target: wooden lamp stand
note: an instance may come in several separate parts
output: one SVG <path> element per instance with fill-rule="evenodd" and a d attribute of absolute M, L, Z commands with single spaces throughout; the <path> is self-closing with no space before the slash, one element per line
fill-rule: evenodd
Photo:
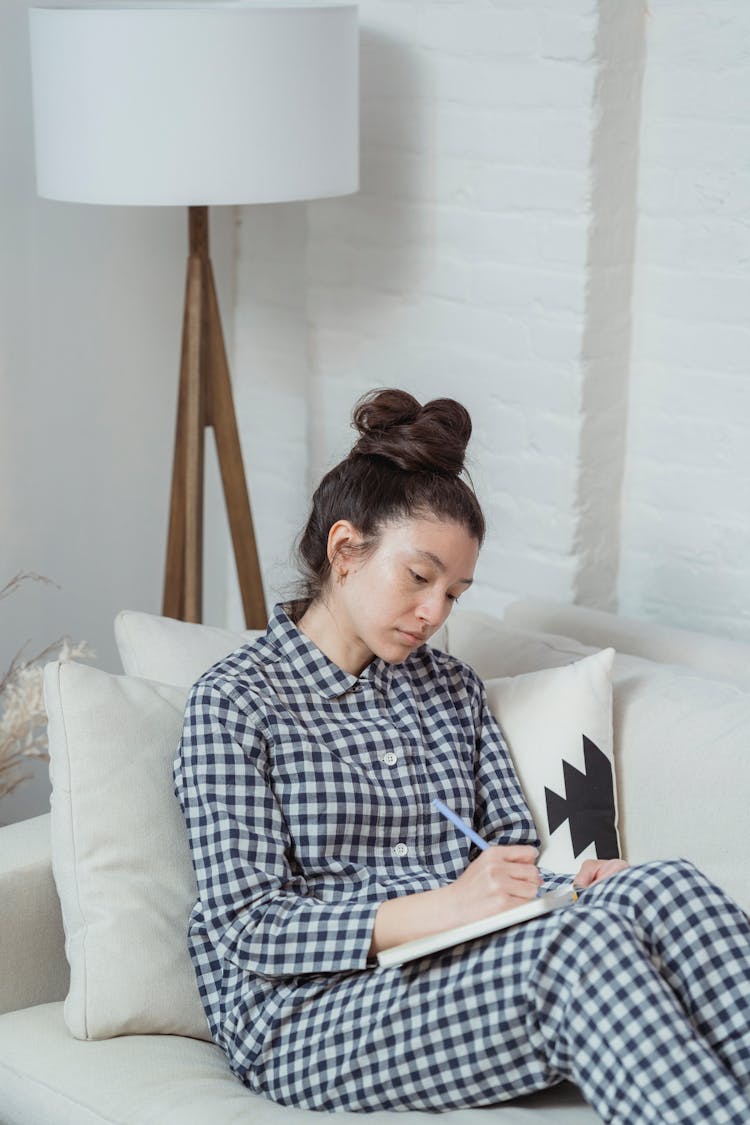
<path fill-rule="evenodd" d="M 247 629 L 264 629 L 268 621 L 237 425 L 213 273 L 209 256 L 208 207 L 189 206 L 189 245 L 177 416 L 163 603 L 163 615 L 191 622 L 202 621 L 202 564 L 205 428 L 213 428 Z"/>

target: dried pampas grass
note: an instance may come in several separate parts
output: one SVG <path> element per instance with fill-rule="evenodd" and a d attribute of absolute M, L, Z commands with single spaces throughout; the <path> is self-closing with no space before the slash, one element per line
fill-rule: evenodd
<path fill-rule="evenodd" d="M 43 666 L 46 661 L 56 659 L 62 661 L 89 658 L 95 655 L 85 642 L 75 643 L 66 636 L 52 643 L 31 658 L 24 658 L 25 646 L 17 652 L 5 674 L 0 679 L 0 799 L 7 795 L 30 775 L 24 771 L 24 765 L 33 759 L 48 760 L 46 728 L 47 719 L 43 695 Z M 12 594 L 27 580 L 55 585 L 48 579 L 33 572 L 19 572 L 0 591 L 0 600 Z"/>

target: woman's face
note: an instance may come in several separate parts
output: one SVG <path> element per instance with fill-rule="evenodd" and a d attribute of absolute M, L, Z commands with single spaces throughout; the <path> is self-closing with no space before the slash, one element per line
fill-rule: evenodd
<path fill-rule="evenodd" d="M 334 543 L 337 529 L 341 526 L 341 553 L 335 559 L 330 605 L 340 631 L 357 665 L 361 656 L 360 671 L 375 654 L 390 663 L 400 663 L 442 626 L 460 595 L 471 585 L 479 549 L 477 542 L 462 525 L 430 518 L 418 518 L 384 526 L 375 550 L 362 559 L 347 553 L 346 546 L 361 541 L 356 530 L 345 524 L 335 525 L 331 534 Z"/>

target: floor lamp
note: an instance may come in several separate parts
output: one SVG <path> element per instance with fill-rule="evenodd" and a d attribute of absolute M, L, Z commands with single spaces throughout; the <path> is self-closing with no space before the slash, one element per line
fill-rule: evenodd
<path fill-rule="evenodd" d="M 205 427 L 213 427 L 247 627 L 265 627 L 266 609 L 209 250 L 208 207 L 311 199 L 352 193 L 358 188 L 358 36 L 356 3 L 308 3 L 303 0 L 151 3 L 125 0 L 123 4 L 30 9 L 30 24 L 37 183 L 39 195 L 52 199 L 112 205 L 187 206 L 189 246 L 163 612 L 186 621 L 201 621 Z"/>

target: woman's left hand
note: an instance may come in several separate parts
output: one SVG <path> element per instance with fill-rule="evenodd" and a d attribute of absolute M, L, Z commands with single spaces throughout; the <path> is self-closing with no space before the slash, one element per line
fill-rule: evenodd
<path fill-rule="evenodd" d="M 575 887 L 587 887 L 625 869 L 629 866 L 626 861 L 620 859 L 602 860 L 589 860 L 583 862 L 579 871 L 573 880 Z"/>

